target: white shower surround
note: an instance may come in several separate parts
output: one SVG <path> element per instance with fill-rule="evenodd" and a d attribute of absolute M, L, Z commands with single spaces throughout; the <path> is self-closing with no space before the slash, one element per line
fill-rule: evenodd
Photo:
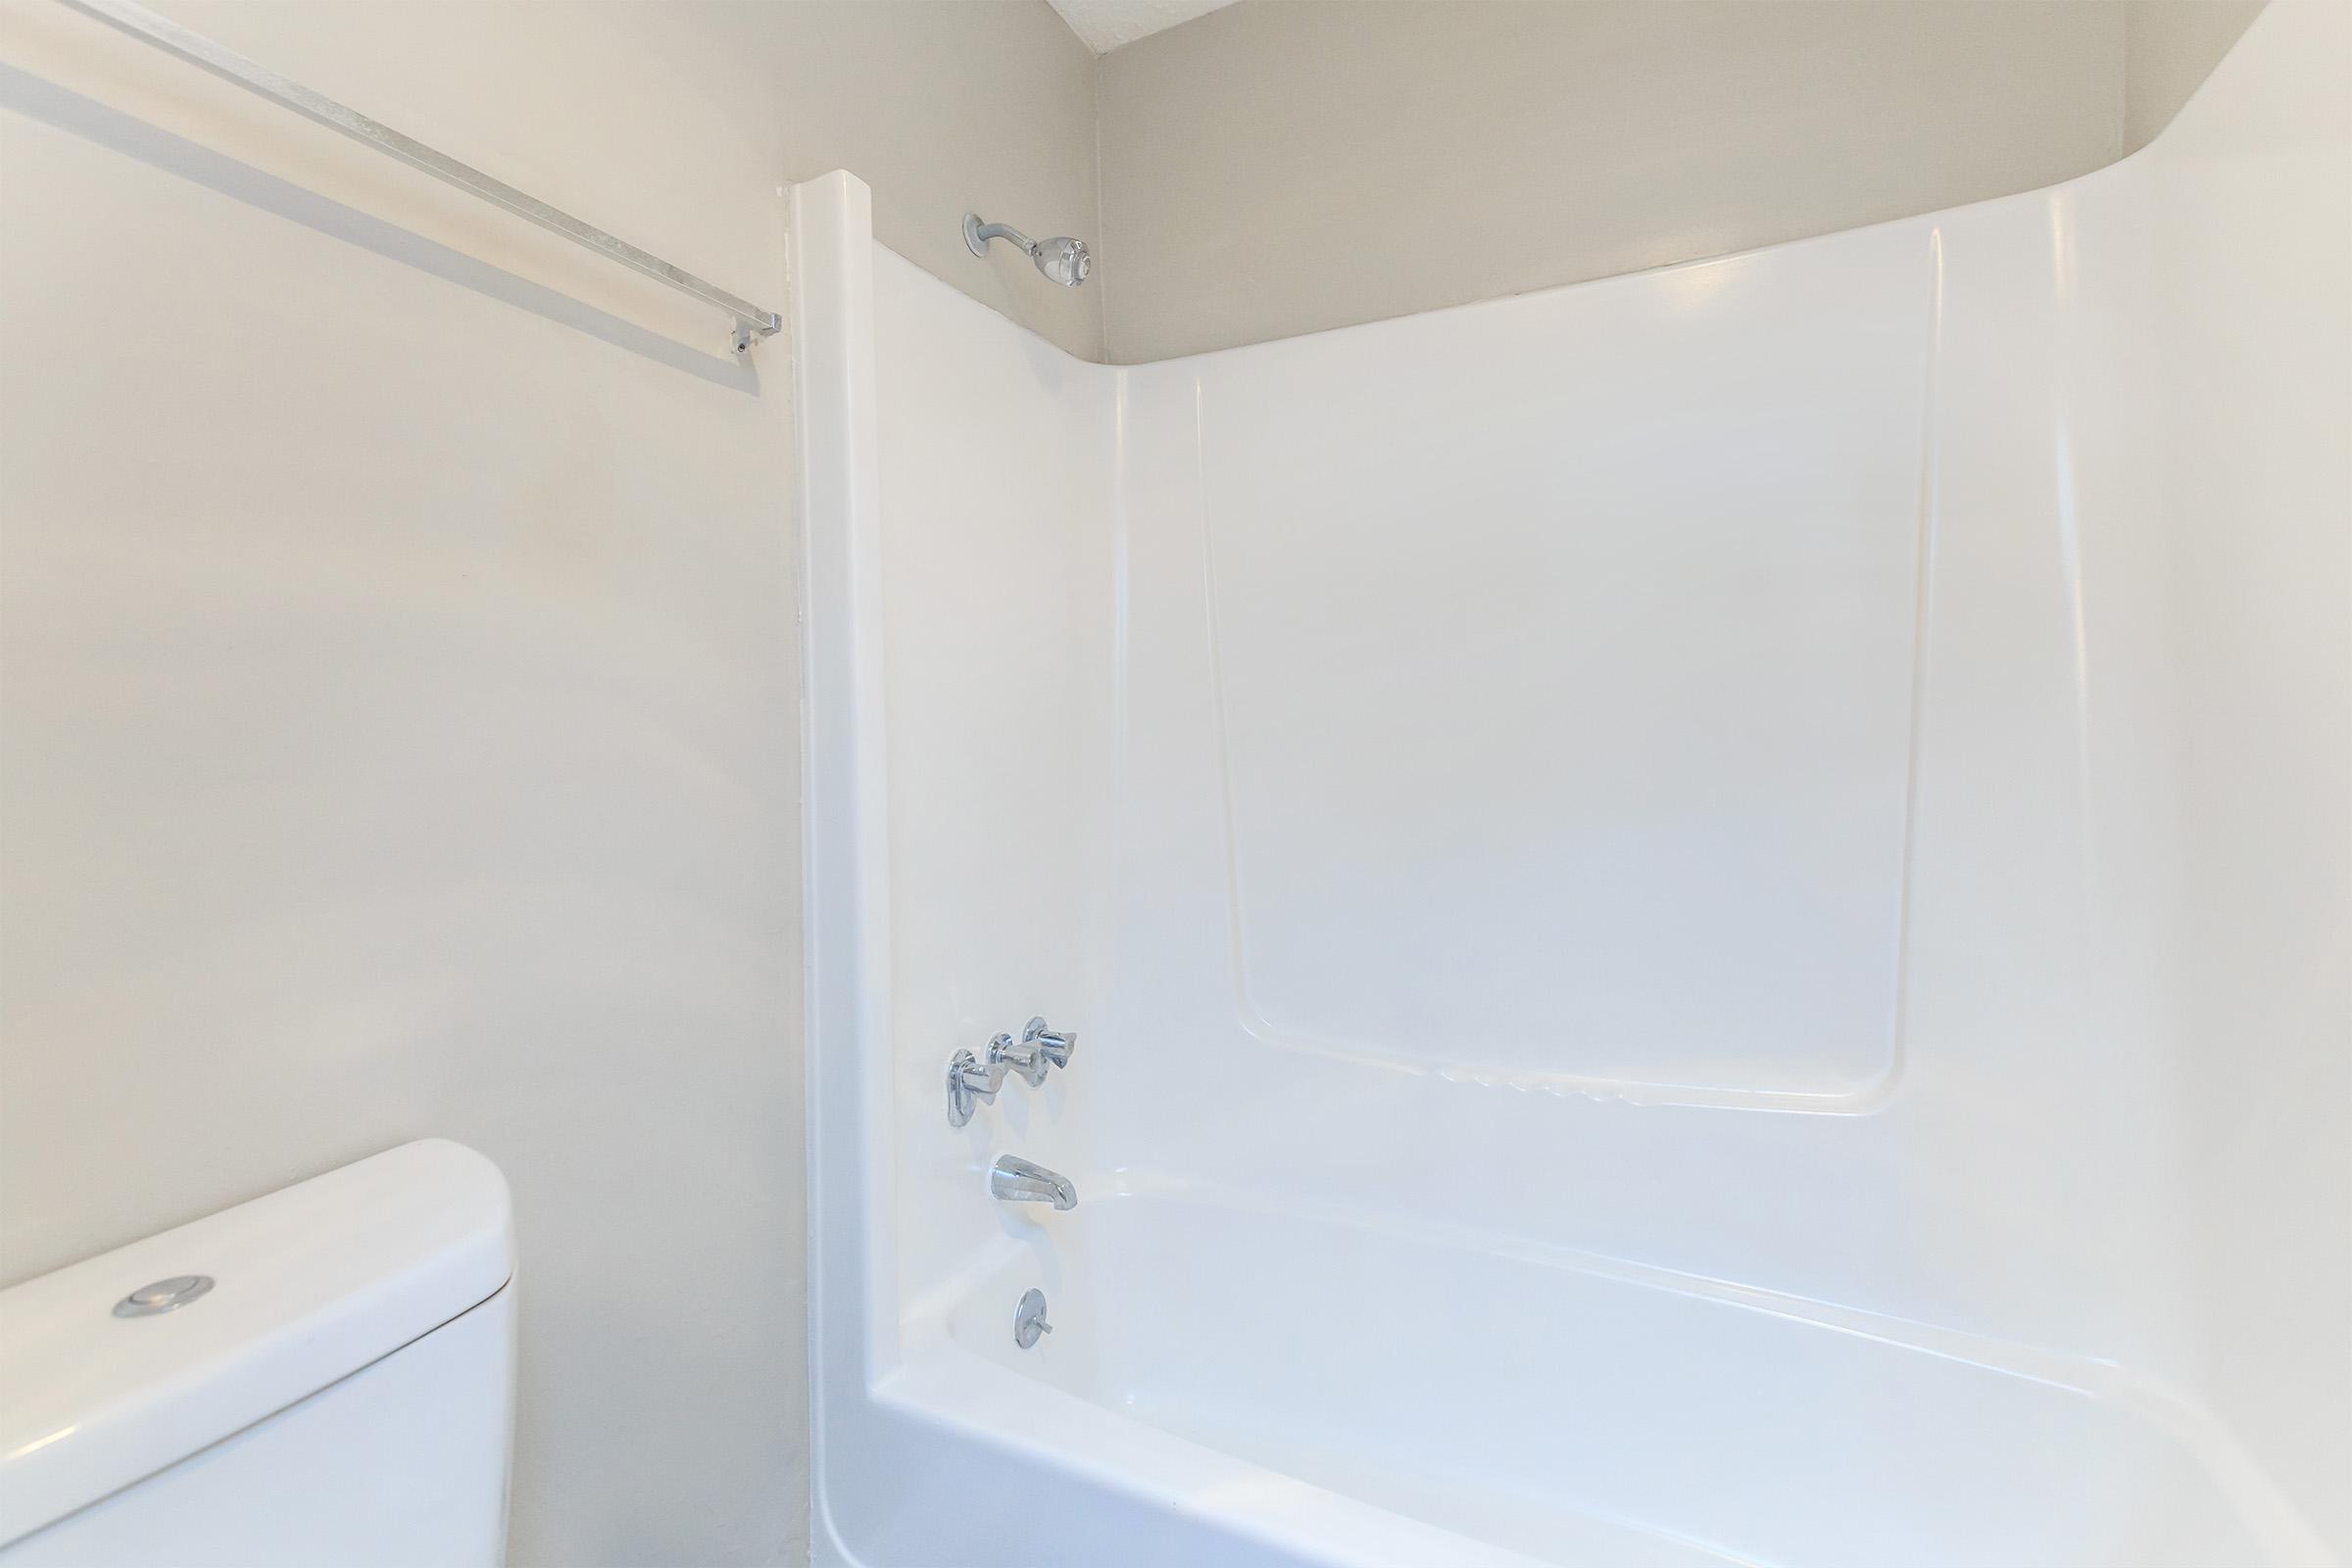
<path fill-rule="evenodd" d="M 2352 358 L 2345 10 L 2278 0 L 2167 134 L 2127 163 L 2051 190 L 1705 264 L 1124 370 L 1074 362 L 872 245 L 863 187 L 838 174 L 798 189 L 795 267 L 807 544 L 812 1294 L 818 1560 L 868 1564 L 2341 1563 L 2352 1548 L 2352 1177 L 2345 934 L 2352 929 Z M 1082 1031 L 1072 1067 L 948 1127 L 946 1057 L 1038 1012 Z M 1072 1213 L 991 1200 L 984 1170 L 1007 1152 L 1073 1176 Z M 1018 1351 L 1010 1313 L 1027 1287 L 1048 1292 L 1055 1333 Z"/>

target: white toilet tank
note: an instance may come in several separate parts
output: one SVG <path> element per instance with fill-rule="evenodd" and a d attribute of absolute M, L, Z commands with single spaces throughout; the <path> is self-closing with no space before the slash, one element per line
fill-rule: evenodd
<path fill-rule="evenodd" d="M 435 1140 L 414 1143 L 0 1293 L 0 1568 L 104 1568 L 154 1563 L 318 1568 L 486 1568 L 503 1560 L 514 1402 L 514 1250 L 508 1187 L 492 1162 L 458 1144 Z"/>

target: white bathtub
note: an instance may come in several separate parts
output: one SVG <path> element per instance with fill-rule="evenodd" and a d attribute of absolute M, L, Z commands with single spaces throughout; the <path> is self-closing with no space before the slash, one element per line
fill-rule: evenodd
<path fill-rule="evenodd" d="M 1339 1561 L 1404 1565 L 1515 1561 L 1659 1568 L 1725 1562 L 1877 1568 L 1900 1562 L 2203 1568 L 2306 1560 L 2224 1434 L 2107 1368 L 1690 1278 L 1198 1189 L 1083 1192 L 1078 1210 L 1049 1215 L 994 1251 L 952 1300 L 909 1324 L 910 1367 L 899 1393 L 945 1415 L 973 1391 L 972 1358 L 1045 1385 L 1067 1400 L 1032 1403 L 1038 1423 L 1010 1433 L 1044 1454 L 1083 1455 L 1102 1428 L 1082 1404 L 1263 1470 L 1261 1494 L 1294 1482 L 1393 1516 Z M 1054 1331 L 1026 1352 L 1012 1340 L 1012 1305 L 1033 1285 L 1047 1291 Z M 1182 1456 L 1170 1458 L 1169 1493 L 1182 1495 Z"/>
<path fill-rule="evenodd" d="M 2352 303 L 2346 8 L 2274 0 L 2187 111 L 2140 156 L 2061 187 L 1738 257 L 1154 366 L 1081 365 L 874 244 L 863 188 L 841 176 L 798 188 L 794 270 L 805 518 L 814 1541 L 823 1568 L 2343 1568 L 2352 1538 L 2352 1164 L 2345 1161 L 2352 711 Z M 950 1125 L 944 1069 L 1037 1013 L 1081 1035 L 1071 1064 Z M 984 1174 L 1012 1153 L 1075 1179 L 1071 1212 L 993 1200 Z M 1048 1294 L 1054 1333 L 1022 1352 L 1010 1320 L 1028 1288 Z"/>

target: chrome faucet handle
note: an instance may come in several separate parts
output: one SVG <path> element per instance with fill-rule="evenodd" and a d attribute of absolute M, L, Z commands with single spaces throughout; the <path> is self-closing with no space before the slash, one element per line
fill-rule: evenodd
<path fill-rule="evenodd" d="M 1025 1027 L 1020 1042 L 1021 1046 L 1034 1046 L 1043 1060 L 1054 1067 L 1067 1067 L 1078 1038 L 1075 1031 L 1057 1032 L 1051 1030 L 1042 1015 L 1031 1018 Z M 1031 1082 L 1042 1082 L 1042 1070 L 1039 1078 Z"/>
<path fill-rule="evenodd" d="M 1047 1077 L 1051 1064 L 1038 1043 L 1031 1040 L 1016 1042 L 1010 1034 L 997 1034 L 989 1043 L 987 1059 L 990 1064 L 1017 1074 L 1033 1088 L 1042 1087 Z"/>
<path fill-rule="evenodd" d="M 978 1102 L 993 1102 L 1002 1085 L 1007 1067 L 995 1061 L 984 1067 L 969 1050 L 958 1049 L 953 1055 L 947 1069 L 946 1081 L 949 1103 L 949 1120 L 952 1127 L 959 1128 L 968 1124 Z"/>

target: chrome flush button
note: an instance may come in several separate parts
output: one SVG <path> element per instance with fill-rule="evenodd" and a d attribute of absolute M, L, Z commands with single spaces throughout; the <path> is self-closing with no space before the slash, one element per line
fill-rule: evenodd
<path fill-rule="evenodd" d="M 116 1304 L 112 1311 L 115 1316 L 126 1318 L 156 1315 L 169 1312 L 200 1298 L 212 1290 L 216 1281 L 210 1276 L 188 1275 L 161 1280 L 136 1290 Z"/>

